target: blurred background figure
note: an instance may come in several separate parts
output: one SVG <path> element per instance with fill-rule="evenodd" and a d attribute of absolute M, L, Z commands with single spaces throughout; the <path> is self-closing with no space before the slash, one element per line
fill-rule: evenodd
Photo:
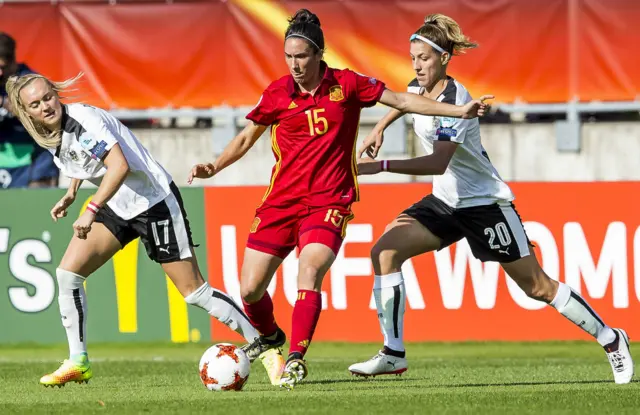
<path fill-rule="evenodd" d="M 55 165 L 51 154 L 37 145 L 14 115 L 6 93 L 6 80 L 13 75 L 23 75 L 35 72 L 24 63 L 16 61 L 16 41 L 9 35 L 0 31 L 0 189 L 10 188 L 39 187 L 57 187 L 59 172 Z"/>

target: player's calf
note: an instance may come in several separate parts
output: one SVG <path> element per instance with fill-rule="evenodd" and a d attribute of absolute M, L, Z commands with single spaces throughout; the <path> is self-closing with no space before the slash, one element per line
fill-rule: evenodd
<path fill-rule="evenodd" d="M 539 265 L 535 256 L 531 255 L 511 263 L 502 265 L 505 270 L 523 289 L 531 297 L 547 302 L 566 318 L 596 339 L 600 345 L 604 347 L 611 365 L 616 383 L 629 383 L 634 372 L 632 359 L 629 350 L 628 337 L 624 330 L 610 328 L 581 295 L 573 290 L 566 284 L 552 280 L 546 275 Z"/>
<path fill-rule="evenodd" d="M 248 317 L 236 303 L 226 294 L 213 288 L 205 281 L 201 286 L 185 297 L 185 301 L 190 304 L 194 305 L 203 309 L 216 319 L 241 335 L 250 343 L 259 337 L 259 333 L 252 325 Z M 257 358 L 258 354 L 252 360 Z"/>

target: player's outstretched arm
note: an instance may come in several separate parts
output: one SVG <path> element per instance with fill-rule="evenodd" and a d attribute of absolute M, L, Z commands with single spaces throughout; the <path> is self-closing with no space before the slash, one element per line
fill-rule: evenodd
<path fill-rule="evenodd" d="M 479 99 L 473 100 L 463 106 L 458 106 L 444 103 L 433 100 L 420 95 L 406 92 L 394 92 L 386 88 L 378 102 L 406 113 L 413 113 L 426 115 L 450 117 L 468 119 L 474 118 L 485 115 L 490 109 L 490 105 L 483 101 L 495 98 L 491 95 L 484 95 Z"/>
<path fill-rule="evenodd" d="M 384 171 L 401 174 L 413 175 L 417 176 L 422 175 L 440 175 L 444 173 L 459 144 L 452 141 L 434 141 L 433 153 L 425 156 L 410 159 L 400 160 L 388 160 L 378 161 L 368 158 L 361 158 L 357 160 L 358 175 L 367 175 L 376 174 Z"/>
<path fill-rule="evenodd" d="M 363 142 L 358 151 L 358 155 L 360 159 L 366 150 L 368 156 L 372 158 L 376 158 L 384 140 L 384 133 L 385 129 L 403 115 L 404 113 L 396 109 L 391 109 L 376 125 Z"/>
<path fill-rule="evenodd" d="M 264 132 L 268 126 L 250 122 L 225 148 L 218 158 L 212 163 L 198 164 L 193 167 L 187 179 L 188 184 L 191 184 L 194 178 L 198 178 L 205 179 L 213 176 L 222 170 L 235 162 L 245 155 L 248 150 L 253 146 L 258 139 Z"/>

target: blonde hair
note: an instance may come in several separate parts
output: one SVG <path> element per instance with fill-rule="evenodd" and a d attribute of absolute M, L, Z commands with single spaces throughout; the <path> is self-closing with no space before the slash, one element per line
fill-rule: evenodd
<path fill-rule="evenodd" d="M 52 131 L 43 124 L 36 121 L 29 115 L 25 106 L 20 97 L 21 90 L 32 82 L 37 79 L 41 79 L 49 85 L 56 95 L 60 98 L 60 94 L 70 91 L 69 87 L 76 83 L 84 74 L 81 72 L 74 77 L 61 82 L 52 81 L 42 75 L 36 74 L 29 74 L 21 76 L 12 76 L 7 80 L 6 87 L 8 98 L 14 113 L 31 136 L 42 148 L 55 148 L 60 144 L 62 136 L 62 129 Z"/>
<path fill-rule="evenodd" d="M 461 28 L 455 20 L 443 14 L 432 14 L 425 17 L 424 24 L 414 33 L 425 37 L 432 41 L 452 55 L 459 55 L 464 53 L 468 49 L 475 48 L 479 45 L 473 42 L 466 36 L 462 32 Z"/>

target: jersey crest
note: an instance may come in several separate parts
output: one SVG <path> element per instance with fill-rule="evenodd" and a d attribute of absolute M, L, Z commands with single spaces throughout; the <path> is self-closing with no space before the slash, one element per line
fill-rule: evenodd
<path fill-rule="evenodd" d="M 330 97 L 330 101 L 339 102 L 337 101 L 342 101 L 344 98 L 342 87 L 341 85 L 336 85 L 331 87 L 329 91 Z"/>

